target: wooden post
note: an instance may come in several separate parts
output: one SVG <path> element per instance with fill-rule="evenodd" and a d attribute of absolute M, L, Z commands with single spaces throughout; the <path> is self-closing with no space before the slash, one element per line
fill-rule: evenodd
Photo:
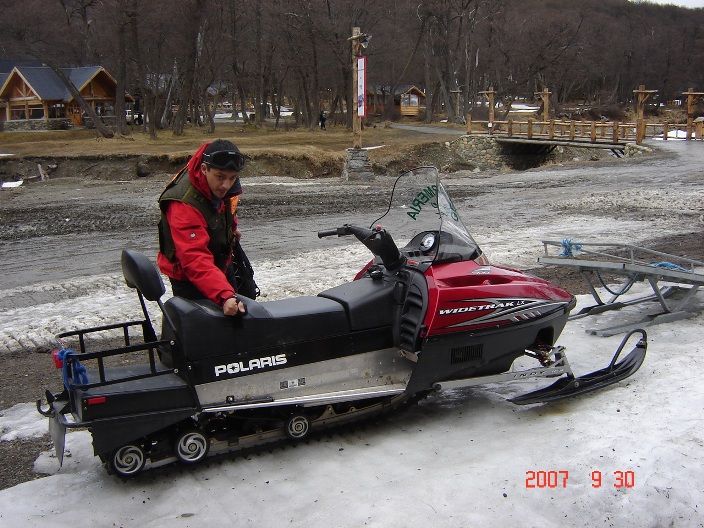
<path fill-rule="evenodd" d="M 513 133 L 513 121 L 510 119 L 509 118 L 507 125 L 507 133 L 509 137 L 512 137 Z"/>
<path fill-rule="evenodd" d="M 637 112 L 636 135 L 636 144 L 640 145 L 644 139 L 646 134 L 646 128 L 644 118 L 644 110 L 645 102 L 658 90 L 646 90 L 644 85 L 639 85 L 639 89 L 633 91 L 637 96 Z"/>
<path fill-rule="evenodd" d="M 700 99 L 704 96 L 704 92 L 694 92 L 693 88 L 689 88 L 687 92 L 682 93 L 687 96 L 687 122 L 686 139 L 690 141 L 693 127 L 693 117 L 695 109 L 695 106 Z"/>
<path fill-rule="evenodd" d="M 461 93 L 461 90 L 450 90 L 450 93 L 456 95 L 456 113 L 458 120 L 460 116 Z"/>
<path fill-rule="evenodd" d="M 471 134 L 472 130 L 472 119 L 471 114 L 468 113 L 466 116 L 466 130 L 467 134 Z"/>
<path fill-rule="evenodd" d="M 493 88 L 494 87 L 490 85 L 489 90 L 478 92 L 481 94 L 487 96 L 489 104 L 489 121 L 488 126 L 489 130 L 489 134 L 493 134 L 494 118 L 495 117 L 494 110 L 494 97 L 496 93 Z"/>
<path fill-rule="evenodd" d="M 543 123 L 547 123 L 549 120 L 549 97 L 551 94 L 548 89 L 549 88 L 545 88 L 540 92 L 533 93 L 540 96 L 542 100 L 543 104 L 543 108 L 542 119 Z M 541 132 L 543 131 L 543 127 L 541 124 Z"/>
<path fill-rule="evenodd" d="M 575 121 L 573 120 L 570 121 L 569 133 L 569 137 L 570 141 L 573 141 L 575 138 Z"/>
<path fill-rule="evenodd" d="M 533 134 L 533 122 L 530 118 L 527 123 L 528 123 L 527 134 L 527 138 L 530 139 L 532 138 Z"/>
<path fill-rule="evenodd" d="M 592 120 L 591 124 L 590 139 L 592 143 L 595 143 L 597 138 L 596 137 L 596 122 Z"/>
<path fill-rule="evenodd" d="M 554 139 L 554 135 L 555 121 L 553 120 L 552 119 L 549 123 L 549 139 Z"/>
<path fill-rule="evenodd" d="M 612 140 L 614 143 L 618 143 L 619 139 L 619 122 L 613 122 L 612 127 Z"/>

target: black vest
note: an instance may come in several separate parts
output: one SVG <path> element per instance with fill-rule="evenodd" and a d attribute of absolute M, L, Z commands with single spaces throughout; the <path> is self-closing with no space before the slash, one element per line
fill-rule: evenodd
<path fill-rule="evenodd" d="M 224 200 L 225 204 L 224 210 L 221 214 L 216 210 L 212 202 L 193 186 L 188 175 L 188 171 L 184 168 L 167 186 L 158 200 L 161 211 L 161 218 L 159 222 L 159 245 L 160 251 L 170 262 L 175 262 L 175 246 L 165 212 L 170 201 L 177 201 L 186 203 L 196 208 L 203 216 L 207 224 L 207 231 L 210 239 L 207 247 L 213 255 L 215 264 L 219 269 L 224 270 L 231 255 L 234 234 L 232 228 L 234 217 L 230 204 L 231 198 L 226 196 Z"/>

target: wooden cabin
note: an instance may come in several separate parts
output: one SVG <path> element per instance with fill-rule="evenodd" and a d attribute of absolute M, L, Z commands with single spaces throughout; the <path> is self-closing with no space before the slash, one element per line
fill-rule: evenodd
<path fill-rule="evenodd" d="M 425 103 L 426 97 L 424 91 L 413 85 L 404 85 L 398 87 L 394 90 L 393 101 L 395 113 L 401 116 L 410 116 L 415 117 L 421 115 L 425 107 Z M 390 98 L 391 87 L 378 85 L 367 88 L 367 115 L 380 115 L 384 113 L 385 106 Z"/>
<path fill-rule="evenodd" d="M 0 73 L 0 122 L 40 120 L 47 122 L 52 119 L 69 119 L 73 126 L 80 126 L 84 124 L 81 109 L 66 86 L 55 72 L 46 66 L 30 66 L 18 64 L 8 72 Z M 69 68 L 61 68 L 89 105 L 101 116 L 114 116 L 117 81 L 101 66 Z"/>

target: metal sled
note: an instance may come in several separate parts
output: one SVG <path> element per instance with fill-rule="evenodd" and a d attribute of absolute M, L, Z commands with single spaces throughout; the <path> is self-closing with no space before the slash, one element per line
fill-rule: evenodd
<path fill-rule="evenodd" d="M 660 303 L 663 312 L 647 316 L 637 322 L 602 328 L 587 329 L 588 333 L 603 336 L 611 336 L 641 327 L 694 317 L 700 312 L 685 308 L 704 283 L 704 274 L 695 268 L 704 269 L 704 262 L 626 244 L 590 242 L 574 242 L 566 240 L 561 242 L 555 241 L 542 241 L 545 255 L 538 258 L 538 262 L 547 265 L 569 266 L 577 270 L 597 304 L 585 308 L 569 318 L 574 319 L 618 309 L 639 303 L 656 301 Z M 654 292 L 650 295 L 625 301 L 619 301 L 620 296 L 626 294 L 634 282 L 647 281 Z M 601 273 L 624 275 L 627 279 L 620 291 L 613 291 L 603 281 Z M 605 302 L 596 290 L 595 281 L 612 296 Z M 557 255 L 550 253 L 560 247 L 561 253 Z M 661 286 L 660 281 L 670 284 Z M 573 252 L 579 252 L 579 258 Z"/>

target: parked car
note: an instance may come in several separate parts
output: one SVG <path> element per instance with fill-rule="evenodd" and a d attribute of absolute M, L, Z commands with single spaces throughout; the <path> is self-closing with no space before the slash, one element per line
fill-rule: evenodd
<path fill-rule="evenodd" d="M 125 115 L 127 124 L 134 125 L 141 125 L 143 122 L 143 117 L 141 112 L 135 112 L 129 109 L 125 109 Z"/>

